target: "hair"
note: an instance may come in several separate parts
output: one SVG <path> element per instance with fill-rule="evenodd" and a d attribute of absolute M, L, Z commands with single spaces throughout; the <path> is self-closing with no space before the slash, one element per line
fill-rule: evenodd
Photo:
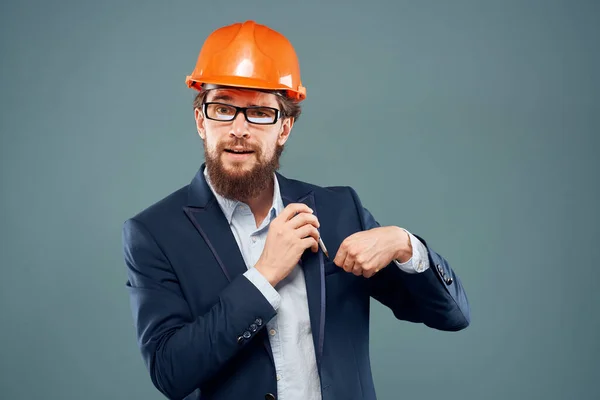
<path fill-rule="evenodd" d="M 286 96 L 286 91 L 284 90 L 277 91 L 267 90 L 257 90 L 259 91 L 267 93 L 275 94 L 281 113 L 281 119 L 291 117 L 295 123 L 298 120 L 301 114 L 301 106 L 298 101 L 293 100 Z M 196 109 L 202 110 L 202 105 L 205 101 L 208 91 L 206 90 L 200 90 L 196 96 L 193 101 L 193 108 Z"/>

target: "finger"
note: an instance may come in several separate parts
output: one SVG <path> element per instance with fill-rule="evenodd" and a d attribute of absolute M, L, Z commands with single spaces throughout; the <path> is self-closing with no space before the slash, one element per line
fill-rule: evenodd
<path fill-rule="evenodd" d="M 309 236 L 313 237 L 317 242 L 320 236 L 319 232 L 313 225 L 307 224 L 295 230 L 297 237 L 302 238 Z"/>
<path fill-rule="evenodd" d="M 346 256 L 342 268 L 347 272 L 352 272 L 354 267 L 355 262 L 354 261 L 351 256 Z"/>
<path fill-rule="evenodd" d="M 292 229 L 296 229 L 302 226 L 309 224 L 319 229 L 320 224 L 316 216 L 313 214 L 305 212 L 301 212 L 286 222 Z"/>
<path fill-rule="evenodd" d="M 319 244 L 318 242 L 320 237 L 320 233 L 318 231 L 314 226 L 310 225 L 305 225 L 294 231 L 294 235 L 302 239 L 309 237 L 312 239 L 314 239 L 317 244 L 310 249 L 316 253 L 319 249 Z"/>
<path fill-rule="evenodd" d="M 318 241 L 316 240 L 311 236 L 310 236 L 303 239 L 301 239 L 302 248 L 306 249 L 311 248 L 312 252 L 317 252 L 318 250 Z"/>
<path fill-rule="evenodd" d="M 362 275 L 366 278 L 370 278 L 375 275 L 378 271 L 377 269 L 373 270 L 363 270 L 363 274 Z"/>
<path fill-rule="evenodd" d="M 355 262 L 352 269 L 352 273 L 356 276 L 360 276 L 363 274 L 363 270 L 359 263 L 357 263 Z"/>
<path fill-rule="evenodd" d="M 294 217 L 298 213 L 304 212 L 313 214 L 313 210 L 306 205 L 302 203 L 292 203 L 286 206 L 279 216 L 281 218 L 285 221 L 287 221 Z"/>
<path fill-rule="evenodd" d="M 315 253 L 316 253 L 320 250 L 319 249 L 318 239 L 314 242 L 316 243 L 312 246 L 311 247 L 311 251 Z"/>

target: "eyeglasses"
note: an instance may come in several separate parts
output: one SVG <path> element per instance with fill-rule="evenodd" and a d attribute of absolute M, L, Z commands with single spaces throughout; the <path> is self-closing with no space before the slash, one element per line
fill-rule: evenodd
<path fill-rule="evenodd" d="M 203 111 L 206 118 L 219 121 L 231 121 L 235 119 L 240 111 L 244 114 L 246 121 L 254 124 L 265 125 L 275 124 L 280 116 L 280 110 L 275 108 L 262 106 L 242 107 L 238 107 L 224 103 L 212 102 L 203 103 Z"/>

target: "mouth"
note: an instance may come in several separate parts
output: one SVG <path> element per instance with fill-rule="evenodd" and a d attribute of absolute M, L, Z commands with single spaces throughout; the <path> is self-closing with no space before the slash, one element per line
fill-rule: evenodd
<path fill-rule="evenodd" d="M 227 148 L 223 150 L 228 159 L 234 162 L 243 162 L 250 159 L 254 153 L 254 151 L 242 148 Z"/>
<path fill-rule="evenodd" d="M 239 149 L 225 149 L 224 151 L 231 154 L 251 154 L 255 152 L 251 150 Z"/>

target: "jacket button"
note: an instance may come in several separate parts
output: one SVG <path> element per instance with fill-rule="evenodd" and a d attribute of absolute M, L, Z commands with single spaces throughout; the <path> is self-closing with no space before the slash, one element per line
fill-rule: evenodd
<path fill-rule="evenodd" d="M 452 277 L 447 277 L 446 276 L 445 281 L 447 285 L 451 285 L 453 281 Z"/>
<path fill-rule="evenodd" d="M 256 318 L 256 320 L 254 322 L 256 325 L 261 326 L 263 322 L 261 318 Z"/>
<path fill-rule="evenodd" d="M 249 339 L 251 337 L 251 333 L 247 331 L 245 331 L 242 336 L 246 339 Z"/>
<path fill-rule="evenodd" d="M 256 332 L 257 328 L 257 325 L 255 324 L 251 324 L 249 327 L 250 331 L 252 332 Z"/>
<path fill-rule="evenodd" d="M 270 393 L 267 393 L 265 396 L 265 400 L 274 400 L 276 399 L 274 395 Z"/>
<path fill-rule="evenodd" d="M 443 273 L 443 269 L 440 264 L 437 264 L 437 268 L 440 273 Z"/>

